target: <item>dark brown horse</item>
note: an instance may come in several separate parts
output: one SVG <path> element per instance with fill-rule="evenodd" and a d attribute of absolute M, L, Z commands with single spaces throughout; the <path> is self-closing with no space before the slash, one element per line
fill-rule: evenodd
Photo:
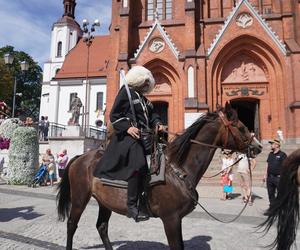
<path fill-rule="evenodd" d="M 147 190 L 148 196 L 148 203 L 153 216 L 161 218 L 163 224 L 170 248 L 174 250 L 184 249 L 182 234 L 182 218 L 195 209 L 195 200 L 199 199 L 195 189 L 199 181 L 207 169 L 212 159 L 216 149 L 214 146 L 222 147 L 246 153 L 253 150 L 255 154 L 261 153 L 261 146 L 257 140 L 253 138 L 246 127 L 238 120 L 236 112 L 227 104 L 225 109 L 221 111 L 212 113 L 207 113 L 200 118 L 181 135 L 175 138 L 167 147 L 168 157 L 168 163 L 166 167 L 165 183 L 152 187 Z M 100 150 L 95 150 L 72 159 L 68 165 L 62 180 L 59 186 L 58 201 L 58 211 L 59 217 L 62 221 L 68 216 L 67 229 L 67 249 L 72 249 L 72 240 L 82 213 L 92 196 L 98 201 L 99 207 L 99 212 L 96 227 L 106 249 L 113 249 L 107 234 L 108 224 L 112 211 L 124 215 L 127 213 L 127 190 L 103 185 L 99 179 L 94 177 L 93 174 L 97 161 L 101 158 L 103 152 Z M 202 144 L 193 143 L 192 140 L 202 143 Z"/>
<path fill-rule="evenodd" d="M 299 192 L 298 188 L 300 185 L 300 148 L 291 154 L 284 160 L 281 175 L 277 196 L 274 202 L 266 212 L 266 214 L 268 217 L 261 227 L 265 227 L 265 231 L 268 231 L 273 224 L 277 223 L 277 236 L 271 246 L 279 250 L 289 250 L 295 241 L 297 233 L 297 229 L 299 222 Z"/>

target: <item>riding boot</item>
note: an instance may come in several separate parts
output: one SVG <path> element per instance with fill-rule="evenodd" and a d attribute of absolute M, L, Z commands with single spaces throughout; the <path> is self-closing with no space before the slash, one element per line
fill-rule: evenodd
<path fill-rule="evenodd" d="M 129 218 L 133 218 L 136 222 L 148 220 L 149 219 L 149 215 L 141 211 L 139 211 L 138 206 L 139 190 L 139 186 L 140 180 L 138 179 L 142 177 L 139 176 L 137 175 L 133 175 L 128 181 L 127 200 L 128 211 L 127 215 Z"/>

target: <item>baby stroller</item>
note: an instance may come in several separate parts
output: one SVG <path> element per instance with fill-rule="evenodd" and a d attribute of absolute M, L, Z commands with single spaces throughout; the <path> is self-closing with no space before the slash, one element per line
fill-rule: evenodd
<path fill-rule="evenodd" d="M 41 185 L 45 184 L 47 179 L 48 173 L 47 166 L 43 164 L 42 163 L 39 169 L 35 175 L 33 179 L 29 185 L 27 186 L 32 187 L 36 187 L 37 184 Z"/>

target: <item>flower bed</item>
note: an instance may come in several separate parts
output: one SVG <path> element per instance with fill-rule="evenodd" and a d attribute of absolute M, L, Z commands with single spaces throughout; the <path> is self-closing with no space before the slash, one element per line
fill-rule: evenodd
<path fill-rule="evenodd" d="M 10 139 L 0 137 L 0 150 L 7 149 L 9 149 L 10 141 Z"/>
<path fill-rule="evenodd" d="M 20 119 L 16 118 L 10 118 L 12 119 L 7 119 L 1 123 L 0 128 L 0 137 L 7 139 L 11 139 L 15 130 L 16 129 L 22 125 L 22 121 Z"/>
<path fill-rule="evenodd" d="M 9 184 L 26 184 L 30 183 L 34 175 L 35 170 L 38 166 L 39 146 L 37 133 L 35 129 L 31 127 L 20 127 L 15 130 L 11 139 L 11 143 L 9 153 L 9 163 L 7 172 L 8 180 Z"/>

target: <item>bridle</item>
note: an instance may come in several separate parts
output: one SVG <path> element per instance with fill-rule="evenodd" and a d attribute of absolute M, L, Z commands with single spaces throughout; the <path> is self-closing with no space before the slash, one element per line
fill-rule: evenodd
<path fill-rule="evenodd" d="M 253 140 L 254 136 L 253 134 L 247 141 L 243 141 L 237 133 L 238 128 L 235 127 L 233 121 L 229 121 L 222 111 L 218 111 L 218 115 L 220 118 L 224 126 L 223 127 L 225 130 L 223 141 L 223 145 L 219 146 L 214 144 L 209 144 L 205 143 L 192 139 L 190 140 L 192 143 L 208 147 L 214 148 L 227 149 L 229 134 L 231 133 L 233 140 L 240 146 L 237 148 L 243 149 L 247 148 L 247 157 L 251 152 L 251 144 Z M 198 194 L 196 190 L 192 184 L 184 170 L 171 166 L 171 168 L 176 176 L 185 183 L 189 191 L 188 194 L 196 206 L 198 204 L 209 216 L 218 221 L 222 223 L 231 223 L 238 219 L 241 215 L 245 209 L 248 204 L 250 197 L 248 197 L 247 201 L 239 213 L 233 219 L 226 221 L 221 220 L 210 213 L 203 205 L 198 202 Z M 252 184 L 252 175 L 249 158 L 248 159 L 248 164 L 250 172 L 250 181 Z M 218 175 L 225 170 L 223 170 L 218 173 L 208 178 L 214 177 Z M 237 164 L 242 158 L 236 161 L 233 165 Z M 252 185 L 249 189 L 252 190 Z M 251 190 L 250 194 L 253 192 Z"/>
<path fill-rule="evenodd" d="M 246 153 L 249 154 L 250 152 L 250 146 L 253 140 L 254 136 L 253 134 L 247 141 L 243 141 L 237 133 L 237 129 L 233 121 L 229 121 L 222 111 L 219 111 L 218 114 L 224 126 L 223 127 L 225 130 L 223 141 L 223 145 L 219 146 L 214 144 L 209 144 L 198 141 L 194 139 L 189 140 L 192 142 L 192 143 L 208 147 L 214 148 L 227 149 L 229 134 L 231 134 L 236 144 L 239 145 L 239 148 L 242 149 L 246 148 L 248 152 Z"/>

